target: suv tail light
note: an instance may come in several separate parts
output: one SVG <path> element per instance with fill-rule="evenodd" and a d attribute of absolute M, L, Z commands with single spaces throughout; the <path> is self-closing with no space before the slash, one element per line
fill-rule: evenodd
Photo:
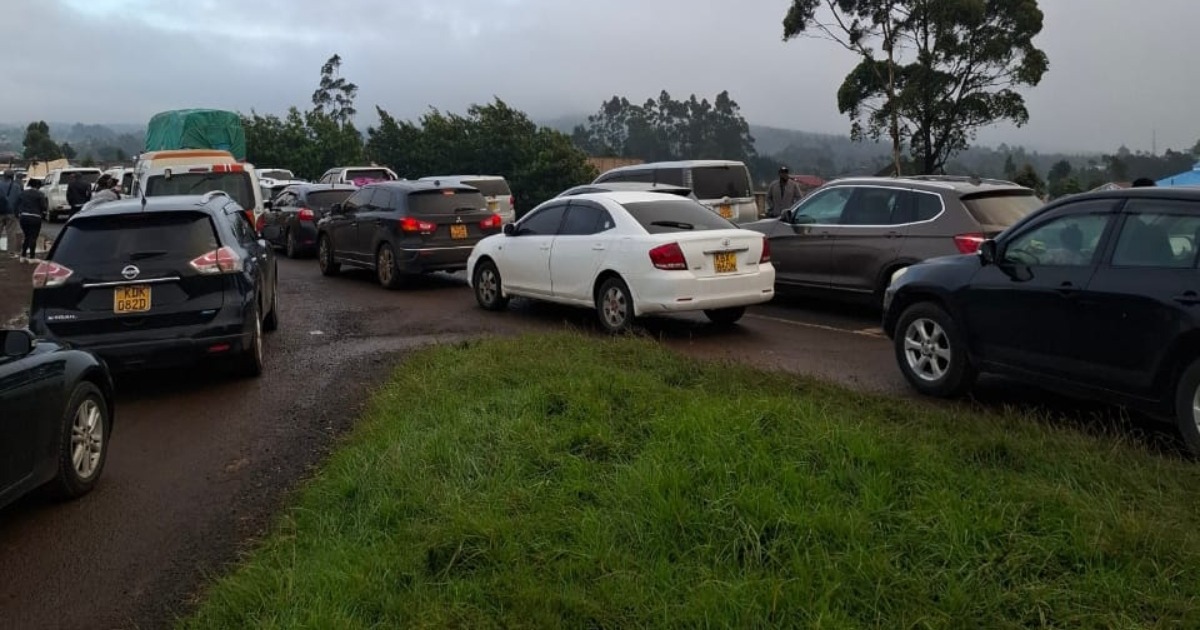
<path fill-rule="evenodd" d="M 986 235 L 979 233 L 971 233 L 954 236 L 954 242 L 959 252 L 963 254 L 972 254 L 976 253 L 983 242 L 987 239 Z"/>
<path fill-rule="evenodd" d="M 53 262 L 43 261 L 38 264 L 32 276 L 32 283 L 34 288 L 51 288 L 63 285 L 72 274 L 73 276 L 73 270 Z"/>
<path fill-rule="evenodd" d="M 501 215 L 497 214 L 493 214 L 493 215 L 484 220 L 480 224 L 481 228 L 486 229 L 499 229 L 503 224 L 503 219 Z"/>
<path fill-rule="evenodd" d="M 307 208 L 301 208 L 298 212 L 298 216 L 299 220 L 304 221 L 313 221 L 315 218 L 315 213 L 311 209 Z"/>
<path fill-rule="evenodd" d="M 208 275 L 226 273 L 239 272 L 243 270 L 243 260 L 235 251 L 228 247 L 222 247 L 216 250 L 209 252 L 193 260 L 188 264 L 199 273 Z"/>
<path fill-rule="evenodd" d="M 429 222 L 419 220 L 412 217 L 403 217 L 399 223 L 400 229 L 405 232 L 414 233 L 433 233 L 436 229 L 436 224 Z"/>
<path fill-rule="evenodd" d="M 763 237 L 762 253 L 760 259 L 759 264 L 766 264 L 771 262 L 771 252 L 770 243 L 767 237 Z"/>
<path fill-rule="evenodd" d="M 687 263 L 685 257 L 678 243 L 671 243 L 653 248 L 648 252 L 652 263 L 656 268 L 664 270 L 687 270 Z"/>

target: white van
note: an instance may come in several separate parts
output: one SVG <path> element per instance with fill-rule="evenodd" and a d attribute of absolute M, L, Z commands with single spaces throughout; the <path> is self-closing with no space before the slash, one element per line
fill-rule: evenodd
<path fill-rule="evenodd" d="M 186 195 L 197 195 L 213 191 L 223 191 L 245 209 L 255 224 L 265 211 L 260 183 L 253 165 L 237 161 L 228 151 L 202 149 L 154 151 L 142 154 L 136 163 L 132 195 L 137 196 L 147 196 Z"/>
<path fill-rule="evenodd" d="M 617 168 L 601 174 L 593 183 L 618 182 L 634 182 L 680 186 L 691 189 L 697 199 L 723 217 L 737 223 L 747 223 L 759 220 L 759 210 L 754 196 L 752 180 L 748 168 L 741 161 L 715 160 L 695 160 L 691 161 L 663 162 L 642 164 Z"/>
<path fill-rule="evenodd" d="M 61 216 L 70 215 L 70 207 L 67 202 L 67 188 L 72 174 L 78 174 L 81 180 L 89 185 L 89 191 L 101 175 L 100 168 L 73 168 L 55 169 L 48 172 L 42 183 L 42 192 L 47 196 L 49 203 L 49 221 L 55 221 Z"/>
<path fill-rule="evenodd" d="M 515 222 L 516 218 L 515 198 L 505 178 L 501 176 L 491 175 L 448 175 L 423 177 L 418 181 L 433 182 L 440 182 L 447 185 L 464 185 L 476 188 L 481 192 L 487 203 L 487 209 L 491 212 L 499 214 L 505 224 Z"/>

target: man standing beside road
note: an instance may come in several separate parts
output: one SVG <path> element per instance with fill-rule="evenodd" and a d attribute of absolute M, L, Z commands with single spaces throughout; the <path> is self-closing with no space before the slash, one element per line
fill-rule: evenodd
<path fill-rule="evenodd" d="M 41 191 L 41 180 L 35 180 L 30 183 L 30 188 L 22 191 L 15 206 L 18 214 L 21 228 L 24 234 L 24 239 L 20 254 L 20 262 L 37 262 L 36 254 L 37 242 L 43 222 L 49 211 L 49 205 L 47 197 Z"/>
<path fill-rule="evenodd" d="M 86 182 L 81 179 L 78 173 L 71 173 L 67 189 L 66 196 L 67 203 L 70 207 L 71 214 L 78 213 L 81 209 L 91 198 L 91 186 Z"/>
<path fill-rule="evenodd" d="M 766 213 L 767 217 L 777 217 L 784 211 L 796 205 L 803 197 L 803 192 L 797 183 L 790 178 L 790 173 L 787 165 L 779 168 L 779 179 L 771 184 L 768 189 Z"/>
<path fill-rule="evenodd" d="M 15 182 L 12 171 L 5 171 L 0 181 L 0 240 L 4 241 L 6 246 L 2 251 L 8 252 L 16 248 L 16 229 L 18 225 L 16 207 L 17 200 L 21 193 L 21 186 Z"/>

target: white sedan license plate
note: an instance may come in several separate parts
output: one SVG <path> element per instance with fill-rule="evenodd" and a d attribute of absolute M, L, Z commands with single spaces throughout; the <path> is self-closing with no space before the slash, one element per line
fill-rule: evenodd
<path fill-rule="evenodd" d="M 735 252 L 720 252 L 715 254 L 714 259 L 714 266 L 715 272 L 719 274 L 728 273 L 737 273 L 737 257 Z"/>

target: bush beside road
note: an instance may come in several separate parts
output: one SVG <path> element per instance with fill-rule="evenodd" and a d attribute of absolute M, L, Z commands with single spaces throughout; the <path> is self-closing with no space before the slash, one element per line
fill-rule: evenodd
<path fill-rule="evenodd" d="M 1117 627 L 1200 624 L 1200 610 L 1191 603 L 1200 586 L 1196 466 L 1114 438 L 1054 427 L 1035 417 L 901 401 L 735 365 L 691 360 L 639 339 L 606 340 L 561 333 L 424 349 L 398 368 L 362 421 L 242 568 L 216 584 L 185 627 L 626 626 L 729 626 L 784 625 L 979 627 L 1003 626 Z"/>

